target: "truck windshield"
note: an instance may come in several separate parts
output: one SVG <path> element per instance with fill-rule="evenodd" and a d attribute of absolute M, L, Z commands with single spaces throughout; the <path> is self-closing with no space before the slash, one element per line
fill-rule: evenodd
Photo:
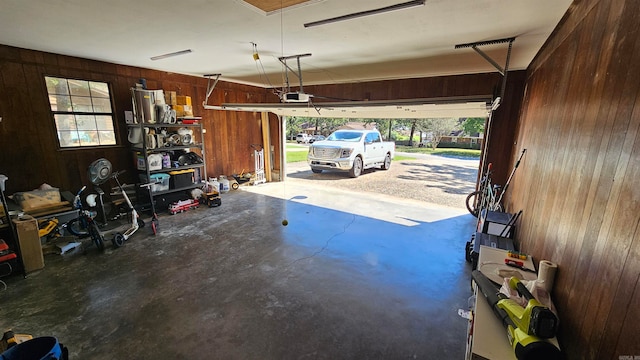
<path fill-rule="evenodd" d="M 349 131 L 341 131 L 339 132 L 335 132 L 330 135 L 327 140 L 336 141 L 343 141 L 358 142 L 363 134 L 361 132 Z"/>

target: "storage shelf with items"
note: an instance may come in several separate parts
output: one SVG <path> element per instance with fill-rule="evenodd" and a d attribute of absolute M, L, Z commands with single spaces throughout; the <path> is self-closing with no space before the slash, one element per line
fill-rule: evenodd
<path fill-rule="evenodd" d="M 132 144 L 132 149 L 139 173 L 140 183 L 146 183 L 155 180 L 159 182 L 151 187 L 151 198 L 162 195 L 183 192 L 202 186 L 201 182 L 206 179 L 206 167 L 204 145 L 204 132 L 200 117 L 184 117 L 184 106 L 180 108 L 180 116 L 176 116 L 175 105 L 166 104 L 165 100 L 170 96 L 164 96 L 162 90 L 131 89 L 134 108 L 134 116 L 128 125 L 129 133 L 129 140 Z"/>

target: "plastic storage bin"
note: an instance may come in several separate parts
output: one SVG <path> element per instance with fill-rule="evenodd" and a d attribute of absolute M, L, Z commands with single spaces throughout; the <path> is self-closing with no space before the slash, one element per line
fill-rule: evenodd
<path fill-rule="evenodd" d="M 195 169 L 189 169 L 185 170 L 180 170 L 168 172 L 170 176 L 171 174 L 170 185 L 171 189 L 176 189 L 190 186 L 194 184 L 194 177 Z"/>
<path fill-rule="evenodd" d="M 156 192 L 169 190 L 170 175 L 169 174 L 161 173 L 156 173 L 158 174 L 154 174 L 150 175 L 151 181 L 156 181 L 156 184 L 152 185 L 151 188 L 152 192 Z"/>

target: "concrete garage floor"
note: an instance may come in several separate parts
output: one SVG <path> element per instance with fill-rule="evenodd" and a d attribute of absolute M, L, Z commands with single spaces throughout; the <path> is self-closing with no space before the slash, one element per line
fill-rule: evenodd
<path fill-rule="evenodd" d="M 201 208 L 159 220 L 161 232 L 154 238 L 147 227 L 140 230 L 120 250 L 109 247 L 101 254 L 93 247 L 72 254 L 45 256 L 46 269 L 30 275 L 5 278 L 8 288 L 0 293 L 0 327 L 37 336 L 54 336 L 69 348 L 71 359 L 460 359 L 464 358 L 467 321 L 458 316 L 458 309 L 468 309 L 470 266 L 464 261 L 463 248 L 475 225 L 475 219 L 463 210 L 375 194 L 361 194 L 289 182 L 246 187 L 223 195 L 221 208 Z M 285 217 L 290 225 L 280 225 Z"/>

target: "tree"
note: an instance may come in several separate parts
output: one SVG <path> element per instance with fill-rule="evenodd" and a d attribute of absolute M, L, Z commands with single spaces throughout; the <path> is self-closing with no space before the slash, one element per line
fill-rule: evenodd
<path fill-rule="evenodd" d="M 475 136 L 475 134 L 484 133 L 486 118 L 468 118 L 462 123 L 462 128 L 465 134 L 469 136 Z"/>
<path fill-rule="evenodd" d="M 425 119 L 424 121 L 425 131 L 429 132 L 432 136 L 431 145 L 432 149 L 436 149 L 443 136 L 447 136 L 458 127 L 458 119 L 454 118 L 434 118 L 430 119 Z"/>

